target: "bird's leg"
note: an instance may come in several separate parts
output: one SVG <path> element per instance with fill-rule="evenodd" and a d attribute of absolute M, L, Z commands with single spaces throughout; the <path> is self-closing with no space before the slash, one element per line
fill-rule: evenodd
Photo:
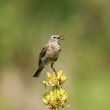
<path fill-rule="evenodd" d="M 57 73 L 54 67 L 53 68 L 54 63 L 51 63 L 51 68 L 52 68 L 56 75 L 57 77 Z"/>

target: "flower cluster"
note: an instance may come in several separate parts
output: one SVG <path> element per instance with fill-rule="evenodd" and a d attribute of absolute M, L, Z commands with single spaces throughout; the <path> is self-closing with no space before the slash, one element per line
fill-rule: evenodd
<path fill-rule="evenodd" d="M 44 80 L 43 83 L 46 87 L 47 86 L 52 87 L 50 91 L 51 92 L 46 92 L 46 94 L 44 94 L 43 99 L 43 103 L 47 105 L 48 105 L 49 109 L 55 110 L 61 108 L 59 107 L 64 108 L 67 104 L 68 106 L 68 95 L 66 91 L 63 87 L 63 85 L 67 78 L 67 75 L 66 75 L 61 71 L 59 71 L 56 76 L 54 72 L 53 74 L 47 73 L 47 78 L 48 76 L 47 80 Z"/>
<path fill-rule="evenodd" d="M 54 72 L 53 74 L 47 73 L 48 79 L 43 81 L 43 84 L 47 86 L 56 86 L 63 85 L 63 84 L 66 80 L 67 79 L 67 75 L 66 75 L 60 70 L 57 74 L 56 76 Z"/>
<path fill-rule="evenodd" d="M 66 104 L 68 104 L 68 96 L 66 91 L 64 90 L 66 89 L 61 89 L 63 88 L 59 89 L 55 89 L 51 91 L 51 92 L 46 94 L 43 98 L 43 102 L 47 105 L 48 105 L 50 109 L 52 109 L 62 107 L 62 108 L 65 107 Z"/>

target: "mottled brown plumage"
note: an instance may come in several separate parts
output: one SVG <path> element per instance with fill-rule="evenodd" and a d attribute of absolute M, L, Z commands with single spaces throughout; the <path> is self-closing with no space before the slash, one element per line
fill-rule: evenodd
<path fill-rule="evenodd" d="M 49 40 L 48 42 L 43 48 L 40 53 L 39 57 L 39 61 L 38 66 L 39 66 L 36 72 L 34 73 L 33 77 L 38 77 L 45 66 L 50 63 L 51 64 L 51 68 L 52 68 L 54 72 L 56 72 L 54 68 L 53 67 L 55 61 L 57 61 L 59 54 L 61 50 L 61 48 L 59 44 L 59 41 L 63 39 L 62 38 L 61 35 L 52 35 Z"/>

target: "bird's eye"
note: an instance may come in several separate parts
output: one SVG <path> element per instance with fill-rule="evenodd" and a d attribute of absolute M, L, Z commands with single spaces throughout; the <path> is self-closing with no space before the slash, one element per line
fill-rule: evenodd
<path fill-rule="evenodd" d="M 55 36 L 52 38 L 57 38 Z"/>

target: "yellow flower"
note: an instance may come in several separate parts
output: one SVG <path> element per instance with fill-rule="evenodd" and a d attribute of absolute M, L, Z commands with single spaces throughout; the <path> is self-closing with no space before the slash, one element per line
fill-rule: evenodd
<path fill-rule="evenodd" d="M 47 74 L 48 78 L 52 77 L 51 76 L 51 75 L 48 71 Z"/>
<path fill-rule="evenodd" d="M 48 104 L 48 102 L 44 97 L 43 99 L 43 103 Z"/>
<path fill-rule="evenodd" d="M 50 74 L 48 71 L 47 74 L 48 79 L 43 81 L 43 84 L 47 86 L 57 86 L 61 85 L 66 81 L 67 77 L 67 75 L 65 75 L 62 71 L 61 69 L 57 74 L 57 75 L 56 77 L 55 73 Z"/>
<path fill-rule="evenodd" d="M 57 79 L 60 79 L 63 73 L 62 74 L 62 70 L 60 70 L 57 75 Z"/>
<path fill-rule="evenodd" d="M 60 88 L 62 89 L 55 88 L 57 89 L 55 89 L 51 91 L 49 92 L 51 93 L 49 93 L 43 97 L 43 100 L 44 104 L 48 105 L 50 107 L 48 108 L 57 107 L 63 107 L 67 105 L 68 101 L 68 96 L 66 91 L 65 90 L 65 89 Z"/>
<path fill-rule="evenodd" d="M 68 95 L 65 89 L 64 90 L 63 85 L 67 78 L 67 74 L 66 76 L 62 71 L 61 69 L 57 74 L 57 75 L 54 73 L 51 74 L 47 72 L 47 80 L 44 80 L 43 83 L 44 85 L 52 87 L 49 93 L 48 91 L 43 97 L 43 99 L 42 99 L 44 104 L 48 105 L 49 109 L 53 109 L 53 110 L 60 107 L 62 108 L 66 106 L 67 104 L 68 106 Z M 61 84 L 62 86 L 60 86 Z"/>

